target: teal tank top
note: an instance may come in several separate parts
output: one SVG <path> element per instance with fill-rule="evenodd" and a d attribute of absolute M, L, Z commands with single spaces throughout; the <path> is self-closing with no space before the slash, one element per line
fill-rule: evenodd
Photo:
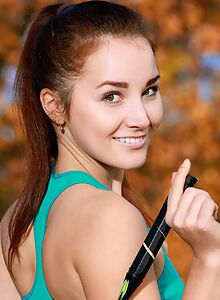
<path fill-rule="evenodd" d="M 31 291 L 27 295 L 22 298 L 22 300 L 37 300 L 41 299 L 46 300 L 53 300 L 47 288 L 43 272 L 42 253 L 42 246 L 45 233 L 47 220 L 50 209 L 52 205 L 57 198 L 64 190 L 73 185 L 81 183 L 95 186 L 97 188 L 105 190 L 109 190 L 109 189 L 93 177 L 90 175 L 82 171 L 71 171 L 60 174 L 56 174 L 52 171 L 47 190 L 37 215 L 34 221 L 34 233 L 36 257 L 36 273 L 34 282 Z M 180 277 L 163 249 L 165 261 L 164 269 L 160 277 L 157 282 L 162 300 L 180 300 L 182 297 L 184 285 Z"/>

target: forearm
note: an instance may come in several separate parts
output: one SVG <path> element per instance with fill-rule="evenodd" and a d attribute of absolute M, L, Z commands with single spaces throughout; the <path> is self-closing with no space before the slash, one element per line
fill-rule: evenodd
<path fill-rule="evenodd" d="M 188 277 L 187 276 L 186 286 L 182 300 L 219 300 L 220 298 L 220 257 L 216 264 L 214 260 L 210 261 L 202 262 L 195 258 L 193 260 Z"/>

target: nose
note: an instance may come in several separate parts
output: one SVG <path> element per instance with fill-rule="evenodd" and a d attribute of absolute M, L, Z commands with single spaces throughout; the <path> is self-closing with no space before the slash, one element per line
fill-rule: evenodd
<path fill-rule="evenodd" d="M 126 113 L 126 126 L 131 127 L 137 127 L 135 128 L 145 129 L 149 127 L 151 123 L 150 119 L 147 112 L 146 108 L 141 100 L 140 99 L 137 101 L 133 101 L 129 106 Z"/>

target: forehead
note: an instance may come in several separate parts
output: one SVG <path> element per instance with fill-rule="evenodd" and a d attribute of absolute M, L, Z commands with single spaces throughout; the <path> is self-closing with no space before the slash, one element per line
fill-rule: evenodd
<path fill-rule="evenodd" d="M 151 47 L 147 40 L 141 37 L 132 37 L 130 38 L 110 38 L 105 40 L 101 45 L 87 60 L 84 66 L 84 74 L 85 78 L 89 78 L 93 81 L 108 80 L 112 79 L 123 80 L 127 79 L 128 81 L 136 78 L 136 79 L 144 77 L 146 81 L 146 77 L 150 77 L 154 76 L 158 72 L 155 60 L 155 57 Z"/>

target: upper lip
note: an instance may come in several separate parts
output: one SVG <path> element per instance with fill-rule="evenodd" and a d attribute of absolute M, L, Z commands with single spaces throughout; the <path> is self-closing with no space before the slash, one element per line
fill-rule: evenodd
<path fill-rule="evenodd" d="M 115 138 L 136 138 L 145 137 L 146 135 L 145 133 L 144 135 L 134 136 L 126 136 L 116 137 L 112 137 Z"/>

